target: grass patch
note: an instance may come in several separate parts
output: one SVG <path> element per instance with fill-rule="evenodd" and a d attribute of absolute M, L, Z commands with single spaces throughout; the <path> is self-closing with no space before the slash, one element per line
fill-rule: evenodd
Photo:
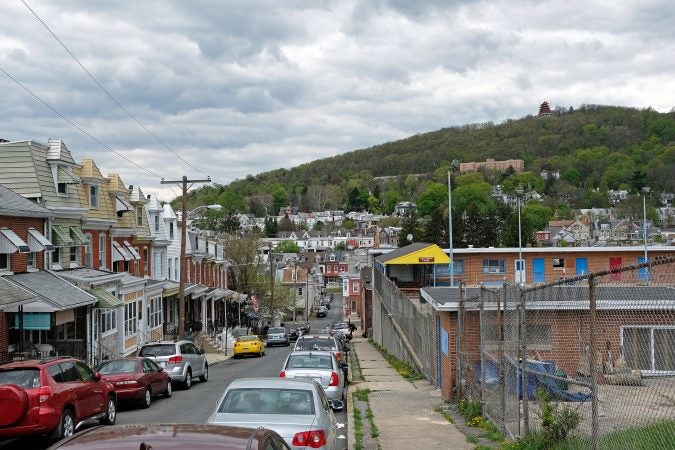
<path fill-rule="evenodd" d="M 469 435 L 470 436 L 466 436 L 467 443 L 468 442 L 472 444 L 477 444 L 479 443 L 479 439 L 477 436 Z"/>
<path fill-rule="evenodd" d="M 369 341 L 383 356 L 388 363 L 393 368 L 404 378 L 409 381 L 416 381 L 424 379 L 423 375 L 419 373 L 416 369 L 407 363 L 398 359 L 392 355 L 388 353 L 386 349 L 369 338 Z"/>
<path fill-rule="evenodd" d="M 444 418 L 447 421 L 454 424 L 454 420 L 452 416 L 442 407 L 444 406 L 439 406 L 433 411 L 440 413 Z"/>
<path fill-rule="evenodd" d="M 361 414 L 358 408 L 354 408 L 353 412 L 354 424 L 353 423 L 355 438 L 355 450 L 362 450 L 363 446 L 363 432 L 362 427 Z"/>
<path fill-rule="evenodd" d="M 356 353 L 354 346 L 350 346 L 350 362 L 349 366 L 352 373 L 352 379 L 354 378 L 354 374 L 355 370 L 358 370 L 359 377 L 357 378 L 361 381 L 366 381 L 365 377 L 361 369 L 360 362 Z"/>
<path fill-rule="evenodd" d="M 365 402 L 368 402 L 368 396 L 371 391 L 369 390 L 371 389 L 357 389 L 353 394 L 357 400 Z"/>
<path fill-rule="evenodd" d="M 376 425 L 374 421 L 374 415 L 369 406 L 366 412 L 366 416 L 369 421 L 371 429 L 371 435 L 374 439 L 375 438 L 379 436 L 379 430 Z"/>

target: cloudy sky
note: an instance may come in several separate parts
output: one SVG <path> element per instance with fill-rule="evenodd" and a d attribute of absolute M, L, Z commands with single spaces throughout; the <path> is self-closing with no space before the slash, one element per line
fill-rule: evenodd
<path fill-rule="evenodd" d="M 104 173 L 119 172 L 127 184 L 138 184 L 168 200 L 175 196 L 159 179 L 211 177 L 214 182 L 225 184 L 248 175 L 306 162 L 453 125 L 518 118 L 536 113 L 540 101 L 549 100 L 552 106 L 576 107 L 584 103 L 623 105 L 666 112 L 675 106 L 675 3 L 671 0 L 596 1 L 592 0 L 540 1 L 351 0 L 264 1 L 168 0 L 126 1 L 48 0 L 3 0 L 0 5 L 0 70 L 0 113 L 0 139 L 46 142 L 49 137 L 62 137 L 77 160 L 92 156 Z M 127 114 L 93 81 L 28 7 L 40 18 L 104 88 L 134 117 Z M 93 140 L 33 97 L 8 76 L 12 77 L 97 140 Z"/>

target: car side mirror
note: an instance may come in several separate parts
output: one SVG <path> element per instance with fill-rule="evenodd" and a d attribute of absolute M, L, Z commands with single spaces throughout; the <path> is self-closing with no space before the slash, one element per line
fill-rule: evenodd
<path fill-rule="evenodd" d="M 97 381 L 101 380 L 102 376 L 101 376 L 100 372 L 95 372 L 93 375 L 93 380 Z"/>
<path fill-rule="evenodd" d="M 164 370 L 164 368 L 160 366 L 158 366 L 158 370 L 159 372 L 163 372 Z"/>
<path fill-rule="evenodd" d="M 329 404 L 332 410 L 336 412 L 341 412 L 344 408 L 344 402 L 341 400 L 329 400 Z"/>

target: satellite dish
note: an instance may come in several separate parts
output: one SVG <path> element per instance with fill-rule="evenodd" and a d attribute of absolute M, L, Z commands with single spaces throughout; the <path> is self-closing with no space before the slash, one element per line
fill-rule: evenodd
<path fill-rule="evenodd" d="M 413 242 L 413 236 L 412 234 L 408 234 L 407 236 L 407 240 L 410 242 Z"/>

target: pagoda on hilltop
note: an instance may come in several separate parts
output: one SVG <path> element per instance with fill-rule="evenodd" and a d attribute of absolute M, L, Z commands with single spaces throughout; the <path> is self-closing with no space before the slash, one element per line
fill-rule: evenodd
<path fill-rule="evenodd" d="M 553 115 L 552 110 L 551 112 L 550 106 L 548 101 L 543 101 L 545 102 L 542 102 L 539 108 L 538 117 L 549 117 Z"/>

